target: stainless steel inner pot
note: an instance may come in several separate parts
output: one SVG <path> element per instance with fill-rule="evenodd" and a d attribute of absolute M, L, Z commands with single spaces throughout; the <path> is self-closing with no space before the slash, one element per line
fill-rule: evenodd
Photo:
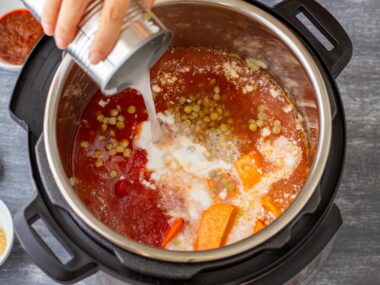
<path fill-rule="evenodd" d="M 117 233 L 97 219 L 82 202 L 70 183 L 73 139 L 82 112 L 86 105 L 98 88 L 84 72 L 73 61 L 69 56 L 65 56 L 53 80 L 47 99 L 44 122 L 44 136 L 47 155 L 50 167 L 59 189 L 69 205 L 78 216 L 96 232 L 120 247 L 137 254 L 155 259 L 174 262 L 202 262 L 225 258 L 252 249 L 275 235 L 292 221 L 307 203 L 317 186 L 323 173 L 330 148 L 331 132 L 331 111 L 326 87 L 320 71 L 312 56 L 291 30 L 278 20 L 258 7 L 239 0 L 216 0 L 212 1 L 200 0 L 189 1 L 167 0 L 157 0 L 154 11 L 166 26 L 174 32 L 173 46 L 196 46 L 223 49 L 244 56 L 254 57 L 266 63 L 269 71 L 285 88 L 303 114 L 306 122 L 313 164 L 307 181 L 303 189 L 290 207 L 274 222 L 264 230 L 253 236 L 234 244 L 213 250 L 188 252 L 164 250 L 143 245 Z"/>

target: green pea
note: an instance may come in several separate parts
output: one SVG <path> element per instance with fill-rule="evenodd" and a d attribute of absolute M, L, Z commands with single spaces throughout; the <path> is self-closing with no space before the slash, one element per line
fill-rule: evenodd
<path fill-rule="evenodd" d="M 281 125 L 275 125 L 272 129 L 273 133 L 275 134 L 279 134 L 281 131 Z"/>
<path fill-rule="evenodd" d="M 196 118 L 200 115 L 198 113 L 194 112 L 191 114 L 193 118 Z"/>
<path fill-rule="evenodd" d="M 212 112 L 210 115 L 210 119 L 213 121 L 217 120 L 218 118 L 218 114 L 216 112 Z"/>
<path fill-rule="evenodd" d="M 228 130 L 228 126 L 225 124 L 221 124 L 220 126 L 220 130 L 223 132 L 227 131 Z"/>
<path fill-rule="evenodd" d="M 210 118 L 207 116 L 206 115 L 203 119 L 203 120 L 205 123 L 209 123 L 210 122 Z"/>
<path fill-rule="evenodd" d="M 117 116 L 119 112 L 115 109 L 113 109 L 110 111 L 110 115 L 114 117 L 116 117 Z"/>
<path fill-rule="evenodd" d="M 256 123 L 253 123 L 249 124 L 249 130 L 253 132 L 255 132 L 257 130 L 257 126 Z"/>
<path fill-rule="evenodd" d="M 130 114 L 134 114 L 136 111 L 136 107 L 132 105 L 133 106 L 129 106 L 127 110 L 128 113 Z"/>
<path fill-rule="evenodd" d="M 183 105 L 184 104 L 186 103 L 186 98 L 184 97 L 180 97 L 179 99 L 179 103 Z"/>
<path fill-rule="evenodd" d="M 128 149 L 128 148 L 124 150 L 123 153 L 124 158 L 125 157 L 129 157 L 131 153 L 131 149 Z"/>
<path fill-rule="evenodd" d="M 199 112 L 200 110 L 200 106 L 198 105 L 193 105 L 192 110 L 195 112 Z"/>
<path fill-rule="evenodd" d="M 192 111 L 192 107 L 188 105 L 184 108 L 184 112 L 188 114 L 190 114 Z"/>
<path fill-rule="evenodd" d="M 213 96 L 213 100 L 215 101 L 219 101 L 221 98 L 220 94 L 219 93 L 215 93 Z"/>
<path fill-rule="evenodd" d="M 266 105 L 262 104 L 260 105 L 259 105 L 257 109 L 259 113 L 260 112 L 264 112 L 265 110 L 265 106 Z"/>
<path fill-rule="evenodd" d="M 187 119 L 187 120 L 184 121 L 185 126 L 189 127 L 191 125 L 191 121 Z"/>
<path fill-rule="evenodd" d="M 214 187 L 210 189 L 212 190 L 211 191 L 215 194 L 219 192 L 220 191 L 216 188 Z"/>
<path fill-rule="evenodd" d="M 109 176 L 112 178 L 115 178 L 118 174 L 116 170 L 112 170 L 109 172 Z"/>
<path fill-rule="evenodd" d="M 256 123 L 257 127 L 261 127 L 260 128 L 264 126 L 264 121 L 262 120 L 257 120 Z"/>
<path fill-rule="evenodd" d="M 228 185 L 228 180 L 224 178 L 221 180 L 221 184 L 225 187 L 229 186 Z"/>
<path fill-rule="evenodd" d="M 265 118 L 265 113 L 263 112 L 259 112 L 257 116 L 258 119 L 260 120 L 264 120 Z"/>
<path fill-rule="evenodd" d="M 188 116 L 184 114 L 182 114 L 181 117 L 182 120 L 187 120 L 188 118 Z"/>

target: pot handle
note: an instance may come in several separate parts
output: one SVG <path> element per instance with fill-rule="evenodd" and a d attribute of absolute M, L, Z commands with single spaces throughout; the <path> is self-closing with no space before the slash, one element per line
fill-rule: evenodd
<path fill-rule="evenodd" d="M 82 251 L 74 244 L 70 240 L 60 229 L 50 214 L 40 194 L 36 193 L 32 200 L 23 208 L 19 209 L 14 218 L 15 232 L 22 246 L 36 264 L 39 267 L 50 277 L 56 281 L 63 283 L 76 282 L 94 273 L 97 269 L 97 264 L 90 259 L 87 254 Z M 65 263 L 61 262 L 50 248 L 42 239 L 40 235 L 33 229 L 32 225 L 40 219 L 43 221 L 51 232 L 70 255 L 71 259 Z"/>
<path fill-rule="evenodd" d="M 284 0 L 273 7 L 274 12 L 278 14 L 286 21 L 295 28 L 295 29 L 310 45 L 320 57 L 332 76 L 336 78 L 351 59 L 353 49 L 351 40 L 345 31 L 335 18 L 323 7 L 314 0 Z M 329 51 L 302 22 L 297 17 L 301 12 L 327 39 L 334 47 Z"/>

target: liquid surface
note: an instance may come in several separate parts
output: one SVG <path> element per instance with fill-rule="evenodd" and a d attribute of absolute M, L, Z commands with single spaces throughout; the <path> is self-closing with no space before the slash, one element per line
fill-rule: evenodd
<path fill-rule="evenodd" d="M 117 95 L 107 98 L 99 92 L 92 98 L 84 112 L 75 138 L 73 154 L 73 184 L 79 196 L 97 218 L 118 232 L 147 245 L 176 250 L 201 250 L 214 248 L 233 243 L 253 235 L 271 223 L 287 209 L 302 188 L 308 174 L 310 164 L 303 120 L 301 115 L 278 84 L 264 69 L 265 65 L 261 62 L 251 58 L 246 59 L 219 51 L 200 48 L 176 48 L 168 51 L 151 70 L 151 86 L 163 136 L 157 144 L 152 143 L 152 128 L 142 96 L 135 89 L 128 89 Z"/>
<path fill-rule="evenodd" d="M 12 64 L 20 65 L 24 63 L 32 49 L 43 34 L 42 27 L 27 9 L 19 9 L 11 12 L 3 16 L 0 20 L 0 59 Z"/>

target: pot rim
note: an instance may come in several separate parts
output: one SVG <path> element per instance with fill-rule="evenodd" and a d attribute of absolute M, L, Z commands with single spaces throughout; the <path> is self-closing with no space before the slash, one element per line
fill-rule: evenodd
<path fill-rule="evenodd" d="M 267 12 L 256 6 L 240 0 L 220 0 L 211 2 L 206 0 L 190 0 L 180 5 L 193 4 L 225 8 L 244 15 L 253 19 L 270 30 L 281 39 L 292 51 L 302 64 L 311 81 L 317 97 L 320 127 L 316 155 L 307 180 L 302 190 L 286 211 L 271 224 L 257 234 L 232 244 L 216 249 L 200 251 L 174 251 L 151 247 L 137 242 L 116 232 L 95 217 L 92 213 L 83 203 L 73 188 L 61 162 L 57 144 L 56 131 L 57 113 L 60 94 L 67 76 L 68 72 L 75 63 L 69 55 L 65 56 L 54 77 L 49 91 L 45 109 L 44 124 L 44 140 L 48 162 L 57 185 L 64 198 L 75 213 L 82 220 L 96 232 L 119 247 L 141 256 L 163 261 L 176 262 L 186 262 L 190 263 L 212 261 L 230 257 L 252 249 L 265 242 L 285 228 L 300 212 L 309 200 L 317 187 L 324 171 L 328 156 L 331 142 L 332 123 L 330 103 L 326 85 L 318 65 L 309 51 L 296 35 L 283 23 Z M 155 7 L 166 5 L 176 4 L 177 0 L 157 0 Z"/>

